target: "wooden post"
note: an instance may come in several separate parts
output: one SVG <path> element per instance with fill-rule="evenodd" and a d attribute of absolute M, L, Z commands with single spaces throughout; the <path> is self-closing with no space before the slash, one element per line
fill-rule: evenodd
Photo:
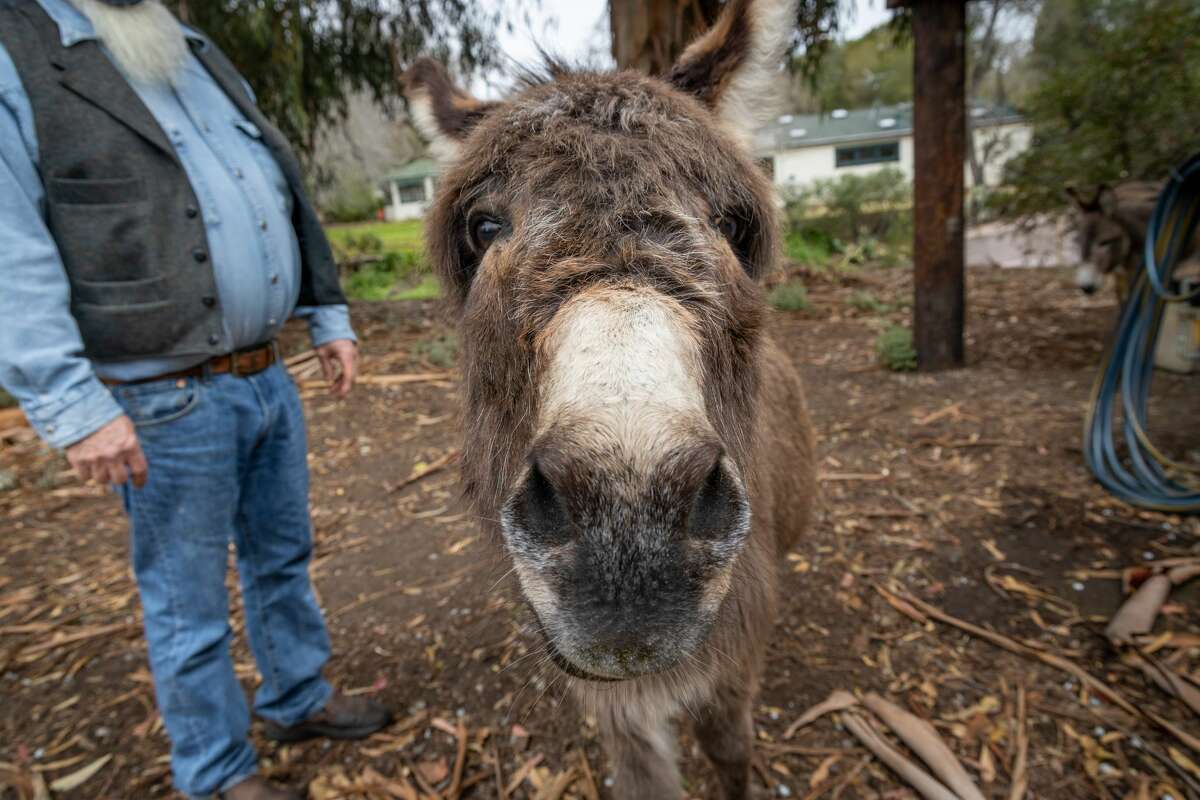
<path fill-rule="evenodd" d="M 965 286 L 964 281 L 964 169 L 967 133 L 965 67 L 965 0 L 910 0 L 904 4 L 911 7 L 914 42 L 914 337 L 920 370 L 927 371 L 961 367 L 964 363 Z"/>

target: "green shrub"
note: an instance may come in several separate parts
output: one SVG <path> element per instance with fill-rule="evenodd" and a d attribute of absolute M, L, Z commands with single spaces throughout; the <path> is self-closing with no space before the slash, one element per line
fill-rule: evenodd
<path fill-rule="evenodd" d="M 0 409 L 15 407 L 17 404 L 16 400 L 9 394 L 0 388 Z"/>
<path fill-rule="evenodd" d="M 382 253 L 383 249 L 383 242 L 380 237 L 368 231 L 364 231 L 357 234 L 351 233 L 346 236 L 342 243 L 342 248 L 351 256 L 372 255 Z"/>
<path fill-rule="evenodd" d="M 414 359 L 427 362 L 435 366 L 448 369 L 454 365 L 457 355 L 457 341 L 454 334 L 446 334 L 419 341 L 414 345 L 411 352 Z"/>
<path fill-rule="evenodd" d="M 868 290 L 858 290 L 851 294 L 847 302 L 851 307 L 861 311 L 876 313 L 885 313 L 890 311 L 891 307 L 882 301 Z"/>
<path fill-rule="evenodd" d="M 378 300 L 391 299 L 399 290 L 396 285 L 411 281 L 424 273 L 422 260 L 412 253 L 389 252 L 378 260 L 361 266 L 349 273 L 343 282 L 345 291 L 350 298 L 364 300 Z"/>
<path fill-rule="evenodd" d="M 882 365 L 888 369 L 895 372 L 912 371 L 917 368 L 917 354 L 914 347 L 912 333 L 907 327 L 896 325 L 891 325 L 879 334 L 875 345 L 877 354 Z"/>
<path fill-rule="evenodd" d="M 778 286 L 771 290 L 768 296 L 768 300 L 776 309 L 784 311 L 800 311 L 809 309 L 809 304 L 806 287 L 798 281 L 793 280 Z"/>
<path fill-rule="evenodd" d="M 418 284 L 409 288 L 393 292 L 392 299 L 399 300 L 435 300 L 441 295 L 440 285 L 437 279 L 431 275 L 425 275 Z"/>
<path fill-rule="evenodd" d="M 809 266 L 822 266 L 826 264 L 837 249 L 837 243 L 826 234 L 820 231 L 809 229 L 788 230 L 785 239 L 785 253 L 787 258 L 794 263 Z"/>
<path fill-rule="evenodd" d="M 368 180 L 367 179 L 347 180 L 340 183 L 332 190 L 322 209 L 327 220 L 336 223 L 362 222 L 375 220 L 377 213 L 383 206 L 383 200 Z"/>
<path fill-rule="evenodd" d="M 911 215 L 912 187 L 902 171 L 892 166 L 864 174 L 850 173 L 831 179 L 819 179 L 791 194 L 786 207 L 788 223 L 792 230 L 824 235 L 831 241 L 855 243 L 875 240 L 903 248 L 911 236 Z"/>

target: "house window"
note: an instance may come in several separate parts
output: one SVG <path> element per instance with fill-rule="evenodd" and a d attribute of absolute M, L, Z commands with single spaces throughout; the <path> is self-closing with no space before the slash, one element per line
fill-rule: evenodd
<path fill-rule="evenodd" d="M 399 187 L 399 197 L 401 203 L 419 203 L 424 202 L 426 198 L 423 184 L 418 184 L 405 187 Z"/>
<path fill-rule="evenodd" d="M 835 167 L 842 167 L 899 161 L 899 142 L 887 142 L 874 144 L 839 147 L 835 149 Z"/>

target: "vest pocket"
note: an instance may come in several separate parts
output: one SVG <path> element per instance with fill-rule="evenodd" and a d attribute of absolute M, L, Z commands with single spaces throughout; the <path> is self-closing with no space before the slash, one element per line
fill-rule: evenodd
<path fill-rule="evenodd" d="M 120 307 L 141 306 L 169 301 L 169 294 L 165 275 L 160 275 L 143 279 L 112 281 L 97 281 L 78 279 L 72 284 L 72 292 L 77 303 L 93 306 Z"/>
<path fill-rule="evenodd" d="M 68 272 L 76 284 L 82 282 L 136 282 L 152 277 L 147 268 L 147 246 L 158 239 L 150 230 L 149 205 L 142 182 L 137 179 L 75 180 L 51 179 L 47 182 L 48 222 Z"/>
<path fill-rule="evenodd" d="M 116 205 L 139 202 L 146 199 L 146 191 L 142 180 L 134 178 L 98 179 L 77 179 L 51 178 L 48 182 L 47 187 L 49 198 L 52 203 L 60 205 Z"/>

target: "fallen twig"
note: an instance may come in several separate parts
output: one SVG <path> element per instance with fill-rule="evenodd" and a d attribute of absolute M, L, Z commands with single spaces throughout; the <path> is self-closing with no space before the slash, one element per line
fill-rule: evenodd
<path fill-rule="evenodd" d="M 560 800 L 566 790 L 577 778 L 577 767 L 571 767 L 556 776 L 545 784 L 535 796 L 534 800 Z"/>
<path fill-rule="evenodd" d="M 1180 700 L 1195 714 L 1200 716 L 1200 690 L 1185 678 L 1158 660 L 1141 651 L 1134 649 L 1130 651 L 1135 663 L 1152 681 L 1167 693 Z"/>
<path fill-rule="evenodd" d="M 448 452 L 422 469 L 416 470 L 406 478 L 396 485 L 390 488 L 390 492 L 395 493 L 457 462 L 461 452 L 456 449 Z"/>
<path fill-rule="evenodd" d="M 538 753 L 527 760 L 514 774 L 507 785 L 504 789 L 503 796 L 511 796 L 520 786 L 528 776 L 533 769 L 543 760 L 544 754 Z"/>
<path fill-rule="evenodd" d="M 462 779 L 465 766 L 468 737 L 466 728 L 460 719 L 455 734 L 457 741 L 457 749 L 450 787 L 446 791 L 446 800 L 458 800 L 462 789 Z"/>
<path fill-rule="evenodd" d="M 1027 767 L 1028 743 L 1028 733 L 1026 723 L 1026 701 L 1025 690 L 1023 686 L 1019 686 L 1017 690 L 1017 729 L 1015 734 L 1016 754 L 1012 770 L 1012 780 L 1008 800 L 1023 800 L 1027 791 L 1028 784 Z"/>
<path fill-rule="evenodd" d="M 0 409 L 0 430 L 15 428 L 25 427 L 28 423 L 21 409 L 15 408 Z"/>
<path fill-rule="evenodd" d="M 452 372 L 439 372 L 437 373 L 410 373 L 386 375 L 360 375 L 354 380 L 357 385 L 386 387 L 391 386 L 416 383 L 444 381 L 452 379 Z M 317 389 L 324 388 L 328 384 L 323 380 L 305 380 L 300 383 L 301 389 Z"/>
<path fill-rule="evenodd" d="M 599 790 L 594 778 L 586 753 L 583 749 L 576 750 L 579 762 L 579 766 L 583 781 L 582 792 L 586 800 L 600 800 Z"/>
<path fill-rule="evenodd" d="M 1034 658 L 1073 676 L 1118 707 L 1132 715 L 1149 721 L 1170 734 L 1194 752 L 1200 753 L 1200 739 L 1184 731 L 1168 720 L 1143 707 L 1136 706 L 1109 685 L 1093 676 L 1075 663 L 1055 654 L 1035 649 L 1003 635 L 958 619 L 923 601 L 898 589 L 889 589 L 876 585 L 877 590 L 886 595 L 890 593 L 905 600 L 926 616 L 972 634 L 1016 654 Z"/>

